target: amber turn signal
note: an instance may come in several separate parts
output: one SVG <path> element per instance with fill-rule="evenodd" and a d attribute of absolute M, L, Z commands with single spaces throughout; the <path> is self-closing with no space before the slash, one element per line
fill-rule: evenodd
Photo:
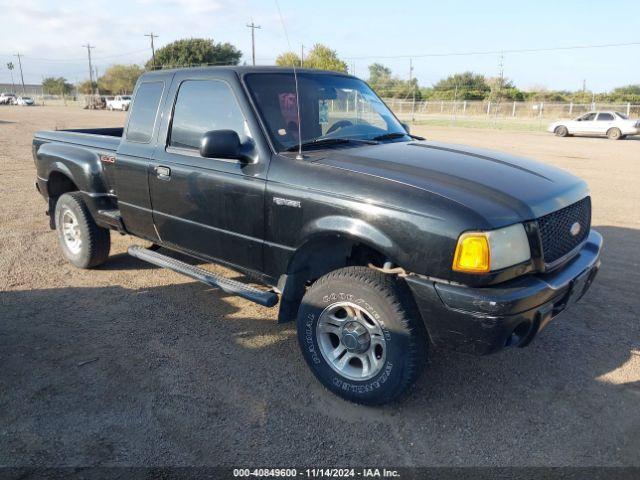
<path fill-rule="evenodd" d="M 490 271 L 490 250 L 488 238 L 486 234 L 482 232 L 471 232 L 460 235 L 457 245 L 455 252 L 452 270 L 467 273 L 486 273 Z"/>

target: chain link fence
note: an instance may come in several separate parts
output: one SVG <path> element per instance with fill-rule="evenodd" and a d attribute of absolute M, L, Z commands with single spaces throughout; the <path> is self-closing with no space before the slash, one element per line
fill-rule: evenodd
<path fill-rule="evenodd" d="M 533 120 L 538 119 L 551 121 L 558 119 L 574 118 L 584 113 L 595 110 L 609 110 L 621 112 L 632 118 L 640 118 L 640 105 L 628 103 L 617 104 L 603 103 L 583 103 L 521 102 L 463 101 L 444 101 L 436 100 L 416 101 L 391 98 L 384 100 L 387 104 L 402 121 L 419 121 L 437 118 L 444 119 L 454 119 L 459 117 L 480 118 L 498 118 L 503 120 L 512 119 Z"/>

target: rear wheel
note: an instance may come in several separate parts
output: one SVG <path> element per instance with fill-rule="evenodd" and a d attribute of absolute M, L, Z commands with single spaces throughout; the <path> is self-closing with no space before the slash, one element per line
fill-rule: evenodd
<path fill-rule="evenodd" d="M 607 131 L 607 137 L 612 140 L 619 140 L 623 137 L 622 136 L 620 129 L 616 128 L 612 128 Z"/>
<path fill-rule="evenodd" d="M 387 403 L 400 395 L 414 383 L 424 367 L 427 355 L 427 336 L 425 327 L 408 287 L 402 280 L 366 267 L 346 267 L 332 272 L 322 277 L 311 286 L 303 298 L 298 315 L 298 339 L 304 358 L 319 381 L 332 392 L 350 401 L 371 405 Z"/>
<path fill-rule="evenodd" d="M 55 212 L 56 228 L 63 255 L 75 266 L 81 268 L 91 268 L 102 264 L 108 257 L 110 249 L 110 234 L 109 230 L 98 226 L 95 222 L 83 200 L 81 194 L 77 192 L 63 194 L 57 201 Z"/>
<path fill-rule="evenodd" d="M 555 129 L 554 133 L 557 135 L 555 136 L 564 137 L 568 136 L 568 130 L 566 126 L 559 126 Z"/>

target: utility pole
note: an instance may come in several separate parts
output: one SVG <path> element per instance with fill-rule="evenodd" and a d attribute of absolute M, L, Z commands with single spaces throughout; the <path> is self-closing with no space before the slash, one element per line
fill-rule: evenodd
<path fill-rule="evenodd" d="M 11 76 L 12 88 L 12 92 L 10 92 L 15 94 L 15 86 L 13 74 L 14 65 L 12 62 L 8 62 L 7 65 L 8 70 L 10 71 Z"/>
<path fill-rule="evenodd" d="M 93 71 L 91 57 L 91 49 L 95 48 L 95 46 L 91 46 L 88 42 L 87 44 L 82 46 L 82 47 L 87 48 L 88 58 L 89 69 L 90 79 L 90 89 L 93 93 Z"/>
<path fill-rule="evenodd" d="M 21 64 L 21 55 L 22 54 L 18 53 L 15 55 L 18 59 L 20 72 L 21 78 L 22 90 L 23 96 L 26 94 L 22 67 Z"/>
<path fill-rule="evenodd" d="M 247 24 L 246 26 L 251 29 L 252 50 L 252 62 L 254 67 L 256 63 L 255 60 L 255 30 L 257 29 L 261 29 L 261 26 L 257 25 L 254 24 L 253 19 L 251 23 L 252 24 Z"/>
<path fill-rule="evenodd" d="M 300 59 L 301 57 L 301 62 L 300 67 L 303 68 L 304 64 L 304 44 L 301 44 L 301 54 Z"/>
<path fill-rule="evenodd" d="M 415 85 L 413 85 L 413 67 L 412 58 L 410 58 L 409 73 L 409 83 L 412 89 L 412 122 L 415 121 Z"/>
<path fill-rule="evenodd" d="M 499 82 L 497 96 L 495 115 L 496 118 L 498 115 L 502 98 L 502 92 L 504 84 L 504 54 L 502 51 L 499 58 Z"/>
<path fill-rule="evenodd" d="M 150 37 L 151 46 L 152 54 L 152 66 L 154 70 L 155 68 L 155 55 L 154 42 L 154 38 L 158 38 L 158 35 L 154 35 L 153 32 L 149 34 L 146 34 L 143 36 Z"/>

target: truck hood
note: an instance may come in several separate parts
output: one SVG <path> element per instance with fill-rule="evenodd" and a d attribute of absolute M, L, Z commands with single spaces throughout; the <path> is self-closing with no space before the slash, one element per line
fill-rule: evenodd
<path fill-rule="evenodd" d="M 329 151 L 316 161 L 321 164 L 346 170 L 354 174 L 369 175 L 404 184 L 409 188 L 416 188 L 448 199 L 472 210 L 487 220 L 492 227 L 499 227 L 540 217 L 571 204 L 588 195 L 588 190 L 584 181 L 560 169 L 531 160 L 497 152 L 458 145 L 427 141 L 413 142 L 397 142 Z"/>

